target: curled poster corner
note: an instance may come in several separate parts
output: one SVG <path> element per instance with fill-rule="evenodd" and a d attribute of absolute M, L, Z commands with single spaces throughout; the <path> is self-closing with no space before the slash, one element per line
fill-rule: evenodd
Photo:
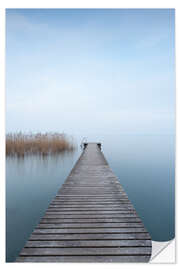
<path fill-rule="evenodd" d="M 152 241 L 152 253 L 150 261 L 150 263 L 175 263 L 175 239 L 165 242 Z"/>

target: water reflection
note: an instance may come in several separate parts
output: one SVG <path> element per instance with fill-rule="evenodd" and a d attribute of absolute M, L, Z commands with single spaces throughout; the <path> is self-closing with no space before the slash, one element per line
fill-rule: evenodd
<path fill-rule="evenodd" d="M 106 139 L 103 150 L 108 161 L 113 171 L 118 177 L 120 182 L 128 195 L 129 198 L 135 207 L 137 212 L 143 221 L 144 224 L 154 241 L 167 241 L 174 238 L 175 216 L 175 149 L 175 140 L 173 135 L 137 135 L 131 136 L 125 135 L 127 136 L 118 136 L 118 141 L 116 137 L 109 137 L 109 144 Z"/>
<path fill-rule="evenodd" d="M 29 173 L 35 173 L 39 174 L 40 169 L 45 168 L 48 173 L 53 172 L 51 171 L 56 170 L 58 165 L 60 166 L 65 163 L 66 163 L 67 160 L 72 160 L 72 157 L 77 154 L 71 152 L 65 152 L 61 154 L 45 155 L 28 155 L 16 157 L 12 157 L 8 156 L 6 159 L 7 164 L 8 168 L 14 169 L 18 171 L 18 173 L 24 173 L 25 175 Z"/>
<path fill-rule="evenodd" d="M 119 136 L 105 135 L 101 137 L 102 149 L 109 164 L 113 171 L 118 177 L 129 198 L 135 207 L 140 217 L 141 217 L 153 240 L 158 241 L 167 241 L 174 238 L 174 177 L 175 179 L 174 171 L 175 165 L 174 156 L 174 136 Z M 35 226 L 43 215 L 50 202 L 54 197 L 73 167 L 81 152 L 81 149 L 74 152 L 67 152 L 61 155 L 42 156 L 26 156 L 23 158 L 15 158 L 7 157 L 6 165 L 7 217 L 7 261 L 13 261 L 19 253 Z M 92 141 L 100 141 L 96 138 L 92 138 Z"/>
<path fill-rule="evenodd" d="M 73 152 L 69 152 L 58 155 L 48 155 L 44 156 L 40 155 L 27 155 L 23 157 L 7 157 L 6 162 L 6 233 L 7 261 L 14 261 L 27 240 L 36 224 L 38 224 L 40 219 L 43 215 L 48 205 L 59 189 L 68 175 L 79 155 L 78 151 Z"/>

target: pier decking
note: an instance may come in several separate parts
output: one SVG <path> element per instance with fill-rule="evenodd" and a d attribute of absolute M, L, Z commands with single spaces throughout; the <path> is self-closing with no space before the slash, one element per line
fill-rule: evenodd
<path fill-rule="evenodd" d="M 138 216 L 133 206 L 122 187 L 110 168 L 101 151 L 101 145 L 96 143 L 88 143 L 76 164 L 60 190 L 50 204 L 44 216 L 37 227 L 36 227 L 16 261 L 19 262 L 148 262 L 151 255 L 151 239 L 141 220 Z"/>

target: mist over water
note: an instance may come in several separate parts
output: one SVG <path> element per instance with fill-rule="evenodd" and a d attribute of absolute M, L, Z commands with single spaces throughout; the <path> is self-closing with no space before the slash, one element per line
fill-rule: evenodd
<path fill-rule="evenodd" d="M 174 135 L 135 135 L 133 136 L 128 135 L 119 137 L 118 141 L 112 138 L 112 143 L 104 144 L 103 151 L 113 171 L 118 177 L 129 198 L 135 207 L 137 212 L 143 221 L 144 224 L 154 241 L 167 241 L 174 238 L 175 215 L 174 211 L 175 195 L 175 156 Z"/>
<path fill-rule="evenodd" d="M 78 152 L 70 153 L 55 155 L 45 157 L 39 156 L 25 156 L 25 158 L 7 158 L 6 163 L 6 228 L 6 239 L 7 243 L 6 248 L 7 261 L 14 261 L 25 244 L 34 228 L 39 222 L 41 218 L 44 214 L 49 204 L 68 175 L 78 157 Z"/>
<path fill-rule="evenodd" d="M 129 198 L 150 234 L 153 240 L 158 241 L 167 241 L 174 238 L 174 159 L 174 135 L 102 135 L 101 139 L 102 145 L 102 150 L 110 166 L 115 174 L 119 179 Z M 76 152 L 62 155 L 42 157 L 38 156 L 28 156 L 23 159 L 11 158 L 7 158 L 6 162 L 7 218 L 7 261 L 14 261 L 35 227 L 39 223 L 40 219 L 44 214 L 50 202 L 56 194 L 58 190 L 65 180 L 73 167 L 81 152 L 79 147 Z M 98 140 L 91 135 L 87 138 L 90 142 L 90 138 Z"/>

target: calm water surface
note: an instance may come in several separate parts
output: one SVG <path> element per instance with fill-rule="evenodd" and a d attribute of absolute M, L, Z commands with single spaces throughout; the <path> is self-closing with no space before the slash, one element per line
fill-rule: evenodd
<path fill-rule="evenodd" d="M 139 215 L 142 219 L 153 240 L 158 241 L 167 241 L 174 238 L 174 136 L 144 136 L 140 135 L 132 136 L 111 136 L 106 135 L 101 137 L 102 149 L 109 164 L 114 172 L 118 177 L 129 198 L 134 205 Z M 8 263 L 14 261 L 35 227 L 39 222 L 50 202 L 56 194 L 58 190 L 63 183 L 73 167 L 81 152 L 80 148 L 74 153 L 44 158 L 36 156 L 30 156 L 23 159 L 11 158 L 7 158 L 6 163 L 6 197 L 7 217 L 6 221 L 7 259 Z"/>

